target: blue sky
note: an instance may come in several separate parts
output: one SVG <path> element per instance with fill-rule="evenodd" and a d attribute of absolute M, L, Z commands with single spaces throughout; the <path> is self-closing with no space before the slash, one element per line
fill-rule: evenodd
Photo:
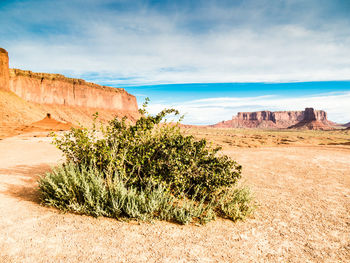
<path fill-rule="evenodd" d="M 239 111 L 270 110 L 300 110 L 307 106 L 326 110 L 331 120 L 342 122 L 350 122 L 350 0 L 206 0 L 130 1 L 122 0 L 65 0 L 55 1 L 33 0 L 0 0 L 0 47 L 6 48 L 10 55 L 10 66 L 34 71 L 61 73 L 71 77 L 77 77 L 101 84 L 124 88 L 137 96 L 140 103 L 147 96 L 151 98 L 150 112 L 155 112 L 163 107 L 175 106 L 186 114 L 185 123 L 200 124 L 209 124 L 229 119 Z"/>

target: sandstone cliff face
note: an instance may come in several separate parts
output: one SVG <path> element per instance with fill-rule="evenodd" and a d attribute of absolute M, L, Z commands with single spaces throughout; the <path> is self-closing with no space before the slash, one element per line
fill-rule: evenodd
<path fill-rule="evenodd" d="M 133 112 L 117 111 L 76 106 L 66 106 L 55 104 L 40 104 L 26 101 L 12 92 L 6 91 L 0 89 L 0 139 L 6 137 L 16 135 L 21 127 L 25 126 L 29 126 L 33 123 L 43 119 L 50 112 L 52 118 L 64 123 L 70 122 L 74 125 L 78 126 L 91 127 L 94 112 L 95 114 L 98 110 L 99 116 L 98 120 L 104 123 L 109 121 L 117 116 L 121 119 L 124 115 L 131 121 L 135 121 L 139 117 Z"/>
<path fill-rule="evenodd" d="M 7 53 L 4 49 L 0 49 L 0 89 L 12 91 L 17 95 L 27 101 L 40 104 L 59 105 L 84 107 L 98 109 L 102 109 L 114 111 L 120 111 L 138 115 L 138 108 L 136 98 L 128 93 L 123 89 L 102 86 L 84 81 L 84 80 L 68 78 L 62 75 L 57 74 L 35 73 L 29 71 L 25 71 L 17 69 L 9 69 L 8 64 L 8 57 Z"/>
<path fill-rule="evenodd" d="M 327 116 L 326 112 L 319 110 L 315 110 L 312 108 L 307 108 L 303 111 L 281 111 L 273 112 L 269 111 L 247 112 L 240 112 L 230 120 L 221 122 L 217 124 L 213 125 L 213 127 L 234 128 L 288 128 L 298 124 L 300 124 L 297 128 L 301 127 L 301 124 L 305 124 L 317 120 L 318 124 L 314 126 L 321 127 L 325 128 L 333 124 L 327 120 Z"/>
<path fill-rule="evenodd" d="M 0 89 L 4 90 L 8 90 L 9 88 L 9 60 L 7 51 L 4 49 L 0 48 Z"/>
<path fill-rule="evenodd" d="M 135 97 L 129 94 L 123 89 L 114 88 L 101 86 L 96 84 L 85 82 L 84 80 L 67 78 L 62 75 L 56 74 L 35 73 L 28 71 L 24 71 L 16 69 L 11 69 L 10 74 L 9 89 L 16 94 L 25 100 L 42 104 L 54 104 L 95 108 L 129 111 L 137 112 L 138 109 L 136 99 Z"/>

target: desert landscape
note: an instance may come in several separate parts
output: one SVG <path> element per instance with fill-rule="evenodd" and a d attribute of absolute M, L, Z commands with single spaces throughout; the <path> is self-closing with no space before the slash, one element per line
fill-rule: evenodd
<path fill-rule="evenodd" d="M 50 144 L 51 138 L 44 136 L 48 133 L 28 133 L 0 140 L 0 205 L 2 213 L 0 219 L 1 239 L 0 246 L 2 262 L 97 262 L 249 262 L 346 262 L 350 260 L 350 173 L 349 160 L 350 154 L 349 131 L 337 134 L 326 132 L 315 139 L 312 135 L 315 131 L 307 132 L 290 131 L 288 136 L 296 141 L 288 145 L 275 143 L 286 138 L 284 132 L 272 132 L 250 131 L 248 136 L 237 142 L 235 137 L 245 136 L 243 132 L 193 128 L 190 132 L 200 137 L 207 137 L 218 144 L 222 144 L 213 138 L 219 133 L 224 145 L 224 152 L 243 165 L 243 184 L 248 185 L 252 188 L 257 202 L 257 208 L 253 216 L 243 221 L 234 223 L 228 220 L 218 219 L 203 226 L 191 225 L 182 226 L 165 222 L 144 223 L 135 221 L 127 222 L 104 218 L 96 218 L 60 212 L 40 205 L 37 190 L 37 178 L 63 160 L 60 151 Z M 257 136 L 268 139 L 272 133 L 276 141 L 270 141 L 267 145 L 257 144 L 251 139 Z M 297 136 L 306 138 L 307 144 L 302 140 L 298 141 Z M 232 137 L 232 144 L 227 142 Z"/>
<path fill-rule="evenodd" d="M 2 212 L 0 218 L 0 262 L 346 262 L 350 260 L 350 130 L 329 121 L 325 112 L 309 108 L 298 112 L 260 112 L 239 114 L 231 120 L 210 126 L 183 125 L 181 131 L 198 139 L 206 139 L 213 145 L 222 147 L 220 154 L 225 154 L 243 166 L 241 184 L 249 186 L 254 194 L 255 212 L 245 220 L 235 222 L 221 218 L 204 225 L 194 223 L 183 225 L 162 221 L 150 222 L 118 220 L 102 217 L 97 218 L 64 212 L 41 205 L 38 190 L 38 179 L 55 166 L 65 161 L 62 153 L 52 143 L 52 131 L 63 134 L 72 127 L 91 125 L 93 112 L 99 111 L 100 121 L 105 122 L 116 116 L 128 116 L 131 122 L 139 118 L 138 108 L 135 98 L 123 90 L 117 90 L 53 74 L 35 73 L 18 70 L 9 70 L 7 52 L 1 48 L 0 87 L 0 208 Z"/>

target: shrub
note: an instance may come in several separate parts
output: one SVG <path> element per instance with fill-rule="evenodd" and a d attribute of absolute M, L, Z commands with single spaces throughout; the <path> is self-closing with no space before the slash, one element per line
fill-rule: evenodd
<path fill-rule="evenodd" d="M 249 188 L 245 187 L 237 187 L 233 188 L 227 189 L 218 201 L 217 206 L 217 210 L 220 215 L 233 221 L 239 220 L 243 220 L 246 216 L 252 213 L 255 207 L 252 203 L 253 197 L 251 192 Z"/>
<path fill-rule="evenodd" d="M 213 219 L 217 212 L 233 220 L 240 219 L 251 212 L 249 196 L 239 191 L 229 195 L 222 195 L 222 190 L 232 188 L 241 176 L 241 166 L 225 155 L 218 155 L 219 148 L 213 148 L 203 139 L 198 141 L 192 136 L 183 135 L 178 124 L 160 123 L 170 114 L 179 115 L 175 109 L 165 109 L 155 116 L 148 115 L 145 110 L 147 100 L 141 112 L 143 116 L 133 124 L 128 124 L 126 117 L 119 121 L 116 117 L 105 128 L 97 129 L 95 123 L 92 129 L 82 128 L 75 128 L 62 136 L 55 136 L 54 143 L 65 155 L 67 162 L 63 165 L 41 179 L 39 185 L 43 203 L 57 208 L 95 216 L 123 217 L 147 220 L 153 218 L 176 221 L 182 223 L 187 223 L 196 218 L 202 223 Z"/>
<path fill-rule="evenodd" d="M 204 204 L 204 200 L 198 201 L 185 199 L 180 202 L 161 185 L 156 186 L 151 184 L 142 189 L 138 190 L 136 188 L 128 187 L 117 176 L 106 178 L 99 170 L 92 167 L 88 168 L 84 166 L 80 167 L 72 163 L 55 168 L 52 172 L 41 178 L 39 182 L 40 196 L 42 201 L 45 205 L 57 208 L 66 211 L 72 211 L 81 214 L 85 214 L 93 216 L 103 216 L 115 218 L 130 218 L 144 220 L 161 219 L 186 224 L 193 221 L 206 222 L 215 218 L 214 208 L 212 203 Z"/>
<path fill-rule="evenodd" d="M 218 148 L 209 148 L 205 139 L 196 142 L 193 136 L 184 136 L 181 132 L 179 126 L 166 124 L 159 125 L 166 115 L 172 113 L 179 114 L 174 110 L 165 110 L 154 117 L 150 116 L 142 117 L 133 125 L 127 125 L 125 118 L 120 121 L 116 118 L 110 122 L 106 130 L 99 134 L 96 129 L 89 130 L 85 128 L 81 129 L 75 129 L 60 138 L 56 137 L 55 142 L 59 149 L 63 151 L 68 161 L 88 167 L 92 165 L 97 167 L 105 175 L 113 171 L 117 171 L 127 185 L 139 188 L 144 186 L 150 181 L 162 184 L 177 196 L 185 193 L 190 198 L 194 192 L 194 187 L 201 185 L 201 190 L 197 197 L 211 196 L 220 188 L 232 185 L 241 177 L 241 166 L 226 156 L 217 156 Z"/>

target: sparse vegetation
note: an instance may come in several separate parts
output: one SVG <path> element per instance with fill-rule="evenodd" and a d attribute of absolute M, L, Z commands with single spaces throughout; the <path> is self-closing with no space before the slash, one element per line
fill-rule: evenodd
<path fill-rule="evenodd" d="M 150 220 L 154 219 L 169 220 L 183 224 L 185 224 L 195 219 L 201 222 L 206 222 L 215 218 L 212 203 L 204 204 L 204 199 L 198 202 L 194 200 L 183 200 L 181 203 L 161 185 L 154 185 L 150 184 L 139 190 L 135 188 L 126 186 L 121 179 L 117 176 L 105 178 L 103 173 L 97 169 L 92 167 L 80 167 L 72 163 L 58 167 L 41 179 L 39 185 L 41 192 L 41 197 L 46 205 L 58 208 L 64 211 L 72 211 L 78 213 L 94 216 L 105 216 L 115 218 L 131 218 L 143 220 Z"/>
<path fill-rule="evenodd" d="M 244 129 L 200 127 L 191 127 L 189 128 L 182 128 L 182 132 L 185 134 L 191 134 L 197 139 L 205 139 L 215 145 L 219 145 L 223 147 L 223 149 L 231 149 L 232 147 L 247 148 L 271 147 L 282 146 L 306 146 L 329 145 L 349 145 L 349 140 L 350 130 L 345 130 L 343 129 L 327 131 L 319 130 L 293 130 L 295 129 L 281 130 L 255 129 Z"/>
<path fill-rule="evenodd" d="M 128 124 L 126 118 L 112 120 L 107 127 L 99 129 L 95 125 L 89 130 L 85 128 L 79 129 L 74 128 L 68 133 L 60 137 L 55 137 L 54 141 L 58 148 L 65 154 L 67 162 L 40 179 L 39 184 L 42 203 L 46 205 L 69 211 L 96 216 L 104 216 L 116 218 L 130 218 L 144 220 L 160 219 L 186 224 L 190 222 L 207 222 L 214 219 L 218 215 L 234 220 L 242 219 L 251 213 L 252 209 L 251 202 L 252 198 L 246 189 L 235 189 L 236 183 L 241 176 L 241 166 L 225 155 L 218 155 L 219 148 L 212 148 L 205 139 L 195 140 L 193 136 L 184 136 L 178 125 L 161 123 L 169 114 L 179 115 L 178 111 L 171 109 L 167 109 L 154 116 L 148 115 L 145 109 L 147 104 L 147 100 L 141 112 L 143 116 L 134 125 Z"/>

